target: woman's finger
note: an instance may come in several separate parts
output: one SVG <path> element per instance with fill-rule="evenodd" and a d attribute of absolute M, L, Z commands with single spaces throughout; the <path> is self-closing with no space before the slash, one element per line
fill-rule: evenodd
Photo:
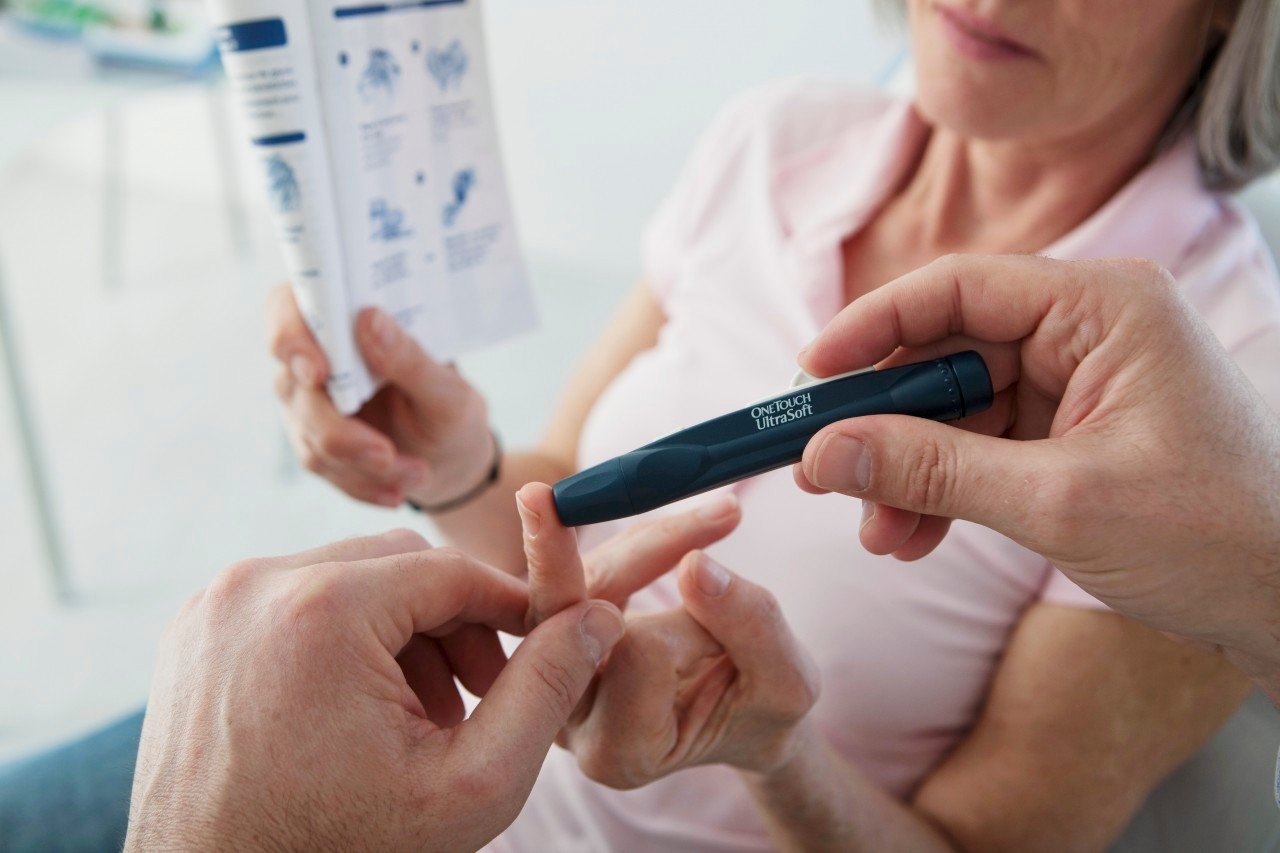
<path fill-rule="evenodd" d="M 331 469 L 340 466 L 349 467 L 387 485 L 392 485 L 398 456 L 395 446 L 390 439 L 359 419 L 346 417 L 339 413 L 324 390 L 298 387 L 291 398 L 290 407 L 307 445 L 319 458 L 326 467 Z"/>
<path fill-rule="evenodd" d="M 758 690 L 761 704 L 778 710 L 791 709 L 803 714 L 816 701 L 817 681 L 816 669 L 793 635 L 774 596 L 767 590 L 731 572 L 702 552 L 692 554 L 680 565 L 679 584 L 687 611 L 726 652 L 744 679 L 744 688 Z"/>
<path fill-rule="evenodd" d="M 270 292 L 267 302 L 268 343 L 273 356 L 287 368 L 300 385 L 311 388 L 322 387 L 328 378 L 329 369 L 327 358 L 307 326 L 298 308 L 292 288 L 288 285 L 279 285 Z"/>
<path fill-rule="evenodd" d="M 532 628 L 565 609 L 587 599 L 584 571 L 575 532 L 561 524 L 555 508 L 551 487 L 540 483 L 532 483 L 523 487 L 516 495 L 517 508 L 522 522 L 524 547 L 528 569 L 529 601 L 528 626 Z"/>
<path fill-rule="evenodd" d="M 667 763 L 680 760 L 679 748 L 690 746 L 681 742 L 681 688 L 684 675 L 701 666 L 707 659 L 721 657 L 725 650 L 682 608 L 628 619 L 627 632 L 614 648 L 599 681 L 591 708 L 583 722 L 566 733 L 566 739 L 588 777 L 614 788 L 632 788 L 643 785 L 665 772 Z"/>
<path fill-rule="evenodd" d="M 741 520 L 741 507 L 735 495 L 725 492 L 698 508 L 687 512 L 642 523 L 593 550 L 585 559 L 588 576 L 588 593 L 591 598 L 609 601 L 622 608 L 631 596 L 674 568 L 687 553 L 710 545 L 724 538 L 736 528 Z"/>

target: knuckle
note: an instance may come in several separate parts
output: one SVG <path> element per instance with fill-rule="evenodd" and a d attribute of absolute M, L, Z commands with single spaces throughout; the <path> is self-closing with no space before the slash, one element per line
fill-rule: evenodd
<path fill-rule="evenodd" d="M 333 430 L 325 430 L 316 438 L 317 450 L 321 456 L 329 458 L 342 458 L 345 449 L 341 434 Z"/>
<path fill-rule="evenodd" d="M 553 659 L 541 659 L 533 664 L 532 671 L 544 688 L 540 693 L 550 712 L 558 718 L 567 719 L 576 706 L 578 696 L 576 687 L 577 679 L 571 667 Z"/>
<path fill-rule="evenodd" d="M 418 552 L 428 550 L 432 547 L 429 541 L 418 532 L 408 528 L 396 528 L 384 534 L 384 539 L 394 547 L 405 552 Z"/>
<path fill-rule="evenodd" d="M 246 595 L 258 577 L 268 569 L 268 561 L 257 559 L 249 559 L 233 563 L 217 575 L 203 594 L 196 597 L 206 601 L 215 608 L 238 600 Z"/>
<path fill-rule="evenodd" d="M 915 452 L 907 455 L 903 486 L 905 500 L 910 508 L 928 514 L 935 514 L 944 505 L 954 481 L 956 462 L 955 455 L 935 439 L 925 439 Z"/>
<path fill-rule="evenodd" d="M 1139 282 L 1149 286 L 1161 289 L 1167 289 L 1176 287 L 1176 281 L 1171 273 L 1157 262 L 1148 258 L 1135 257 L 1124 259 L 1118 262 L 1124 270 L 1128 272 L 1130 276 Z"/>
<path fill-rule="evenodd" d="M 272 326 L 268 334 L 268 346 L 272 356 L 278 360 L 283 361 L 287 356 L 292 344 L 292 338 L 281 324 L 277 323 Z"/>
<path fill-rule="evenodd" d="M 293 375 L 286 369 L 282 369 L 277 372 L 273 383 L 276 396 L 282 401 L 286 401 L 290 399 L 293 393 L 294 387 Z"/>
<path fill-rule="evenodd" d="M 298 451 L 299 463 L 308 471 L 319 476 L 326 469 L 319 454 L 309 446 L 305 446 Z"/>
<path fill-rule="evenodd" d="M 297 333 L 292 324 L 284 318 L 278 316 L 272 320 L 268 330 L 267 343 L 270 352 L 275 359 L 282 362 L 298 347 Z"/>
<path fill-rule="evenodd" d="M 332 625 L 341 611 L 346 595 L 340 567 L 330 564 L 323 564 L 298 573 L 295 585 L 286 593 L 283 608 L 288 617 L 287 622 L 294 627 L 312 624 L 326 627 Z"/>
<path fill-rule="evenodd" d="M 473 560 L 457 547 L 447 546 L 433 550 L 432 563 L 438 571 L 452 572 L 460 574 L 470 571 L 474 568 Z"/>
<path fill-rule="evenodd" d="M 206 590 L 200 590 L 186 599 L 175 614 L 164 626 L 163 632 L 166 642 L 170 642 L 183 631 L 185 626 L 196 621 L 201 609 L 205 602 Z"/>
<path fill-rule="evenodd" d="M 759 594 L 753 603 L 752 616 L 762 627 L 773 628 L 783 623 L 784 619 L 781 606 L 776 596 L 767 590 L 761 589 Z"/>
<path fill-rule="evenodd" d="M 936 259 L 928 268 L 933 277 L 940 281 L 948 281 L 954 284 L 959 284 L 960 280 L 966 277 L 966 273 L 972 269 L 972 265 L 976 262 L 980 263 L 982 259 L 974 256 L 957 253 L 949 253 Z"/>

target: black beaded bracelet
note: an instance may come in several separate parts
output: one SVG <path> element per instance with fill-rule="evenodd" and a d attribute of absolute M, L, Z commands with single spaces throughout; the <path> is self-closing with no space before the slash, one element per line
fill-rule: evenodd
<path fill-rule="evenodd" d="M 500 438 L 496 431 L 491 429 L 490 434 L 493 442 L 494 450 L 493 462 L 486 476 L 475 487 L 458 497 L 442 503 L 428 506 L 421 505 L 411 500 L 406 501 L 407 505 L 414 510 L 429 515 L 444 513 L 459 509 L 482 495 L 499 480 L 501 473 L 501 466 L 503 458 L 503 450 Z"/>

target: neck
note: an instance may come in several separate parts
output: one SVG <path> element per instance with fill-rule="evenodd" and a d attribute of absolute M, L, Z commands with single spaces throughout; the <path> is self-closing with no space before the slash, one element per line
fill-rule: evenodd
<path fill-rule="evenodd" d="M 932 253 L 967 252 L 1007 253 L 1040 251 L 1086 220 L 1148 163 L 1159 128 L 1124 123 L 1120 132 L 1045 142 L 973 140 L 941 127 L 933 132 L 917 170 L 893 204 L 907 207 L 917 236 Z"/>

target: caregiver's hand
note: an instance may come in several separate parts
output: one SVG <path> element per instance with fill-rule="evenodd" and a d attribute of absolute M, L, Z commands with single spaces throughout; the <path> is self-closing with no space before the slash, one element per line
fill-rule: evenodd
<path fill-rule="evenodd" d="M 329 376 L 329 363 L 300 315 L 291 288 L 282 285 L 273 291 L 268 304 L 268 333 L 271 350 L 281 365 L 275 388 L 284 405 L 288 436 L 302 464 L 360 501 L 395 507 L 409 498 L 426 507 L 449 502 L 482 481 L 495 454 L 484 398 L 452 367 L 436 363 L 384 312 L 368 308 L 357 317 L 356 338 L 369 370 L 387 384 L 352 418 L 338 413 L 324 388 Z"/>
<path fill-rule="evenodd" d="M 515 819 L 554 739 L 624 626 L 611 604 L 581 602 L 541 623 L 507 663 L 494 629 L 522 633 L 529 598 L 524 583 L 448 549 L 433 550 L 416 534 L 400 531 L 281 558 L 245 561 L 223 572 L 206 591 L 192 599 L 171 624 L 162 645 L 140 746 L 129 825 L 127 850 L 472 850 L 489 841 Z M 484 700 L 465 723 L 455 677 Z"/>
<path fill-rule="evenodd" d="M 626 789 L 642 786 L 683 768 L 709 764 L 726 764 L 749 772 L 770 773 L 785 765 L 802 746 L 801 724 L 818 696 L 816 668 L 789 630 L 772 595 L 721 567 L 700 551 L 692 551 L 679 561 L 678 584 L 683 606 L 665 612 L 628 617 L 626 635 L 613 650 L 596 683 L 570 721 L 562 739 L 589 778 L 612 787 Z M 567 589 L 572 573 L 582 574 L 573 533 L 559 524 L 548 487 L 536 484 L 524 487 L 519 496 L 526 521 L 526 547 L 529 558 L 531 601 L 555 588 Z M 553 566 L 558 578 L 539 568 Z M 534 515 L 539 519 L 535 529 L 527 520 Z"/>
<path fill-rule="evenodd" d="M 1144 261 L 1064 262 L 1023 256 L 947 258 L 885 286 L 848 306 L 801 356 L 802 366 L 819 377 L 871 364 L 893 354 L 896 361 L 976 345 L 988 358 L 998 394 L 994 414 L 974 426 L 983 431 L 1019 439 L 1050 439 L 1017 443 L 916 419 L 880 417 L 847 421 L 820 432 L 807 448 L 797 479 L 817 490 L 841 492 L 879 505 L 861 536 L 872 549 L 916 558 L 934 548 L 945 534 L 945 518 L 964 518 L 989 526 L 1047 557 L 1079 584 L 1114 608 L 1164 630 L 1223 647 L 1244 669 L 1257 675 L 1280 656 L 1275 639 L 1280 610 L 1280 425 L 1164 271 Z"/>

